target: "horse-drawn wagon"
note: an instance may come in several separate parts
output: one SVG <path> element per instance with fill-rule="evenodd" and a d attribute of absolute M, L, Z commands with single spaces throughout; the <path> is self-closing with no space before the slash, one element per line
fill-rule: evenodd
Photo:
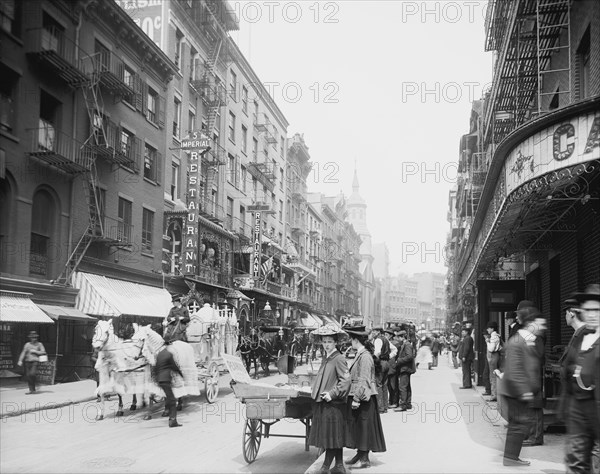
<path fill-rule="evenodd" d="M 190 322 L 186 330 L 187 342 L 193 347 L 196 365 L 198 369 L 198 380 L 204 383 L 206 400 L 210 403 L 214 403 L 218 395 L 219 389 L 219 379 L 221 372 L 227 370 L 223 358 L 223 354 L 235 354 L 237 342 L 237 322 L 234 311 L 228 310 L 217 310 L 207 303 L 199 310 L 190 316 Z"/>

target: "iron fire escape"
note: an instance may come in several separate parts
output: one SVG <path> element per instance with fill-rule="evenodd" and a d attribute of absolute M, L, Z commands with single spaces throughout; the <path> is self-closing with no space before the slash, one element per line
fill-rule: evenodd
<path fill-rule="evenodd" d="M 494 75 L 494 83 L 487 102 L 484 118 L 484 145 L 497 144 L 511 132 L 526 122 L 546 113 L 568 101 L 571 90 L 570 0 L 535 0 L 513 1 L 494 0 L 489 2 L 486 21 L 486 51 L 497 51 Z M 567 50 L 566 61 L 559 66 L 552 63 L 552 56 L 562 50 Z"/>

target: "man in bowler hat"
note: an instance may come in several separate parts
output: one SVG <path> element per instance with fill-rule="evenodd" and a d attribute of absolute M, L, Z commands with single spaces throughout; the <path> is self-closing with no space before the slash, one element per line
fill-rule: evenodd
<path fill-rule="evenodd" d="M 508 407 L 508 427 L 505 444 L 503 464 L 507 466 L 527 466 L 531 462 L 520 459 L 520 454 L 524 441 L 529 435 L 533 421 L 532 407 L 541 406 L 542 400 L 541 358 L 536 341 L 543 333 L 546 328 L 546 321 L 536 307 L 520 304 L 521 309 L 516 310 L 522 327 L 506 344 L 506 359 L 502 385 L 498 389 L 498 395 L 503 397 L 503 403 Z"/>
<path fill-rule="evenodd" d="M 600 442 L 600 284 L 588 285 L 585 292 L 577 293 L 573 296 L 579 303 L 579 308 L 585 327 L 576 333 L 571 340 L 562 363 L 561 372 L 561 414 L 567 425 L 567 436 L 565 462 L 568 473 L 582 474 L 592 472 L 593 466 L 592 456 L 594 444 Z"/>

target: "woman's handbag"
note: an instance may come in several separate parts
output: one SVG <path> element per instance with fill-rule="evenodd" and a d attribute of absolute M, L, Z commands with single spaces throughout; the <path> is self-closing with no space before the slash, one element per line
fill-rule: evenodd
<path fill-rule="evenodd" d="M 48 355 L 46 354 L 38 356 L 39 362 L 44 363 L 49 361 L 48 359 Z"/>

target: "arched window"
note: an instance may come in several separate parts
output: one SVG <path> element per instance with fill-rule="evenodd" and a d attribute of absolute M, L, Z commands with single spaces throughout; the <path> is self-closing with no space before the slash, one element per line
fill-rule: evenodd
<path fill-rule="evenodd" d="M 55 230 L 56 210 L 56 206 L 53 198 L 49 192 L 45 190 L 41 190 L 36 192 L 33 199 L 31 229 L 30 254 L 30 260 L 29 271 L 31 275 L 48 276 L 49 268 L 49 253 Z"/>

